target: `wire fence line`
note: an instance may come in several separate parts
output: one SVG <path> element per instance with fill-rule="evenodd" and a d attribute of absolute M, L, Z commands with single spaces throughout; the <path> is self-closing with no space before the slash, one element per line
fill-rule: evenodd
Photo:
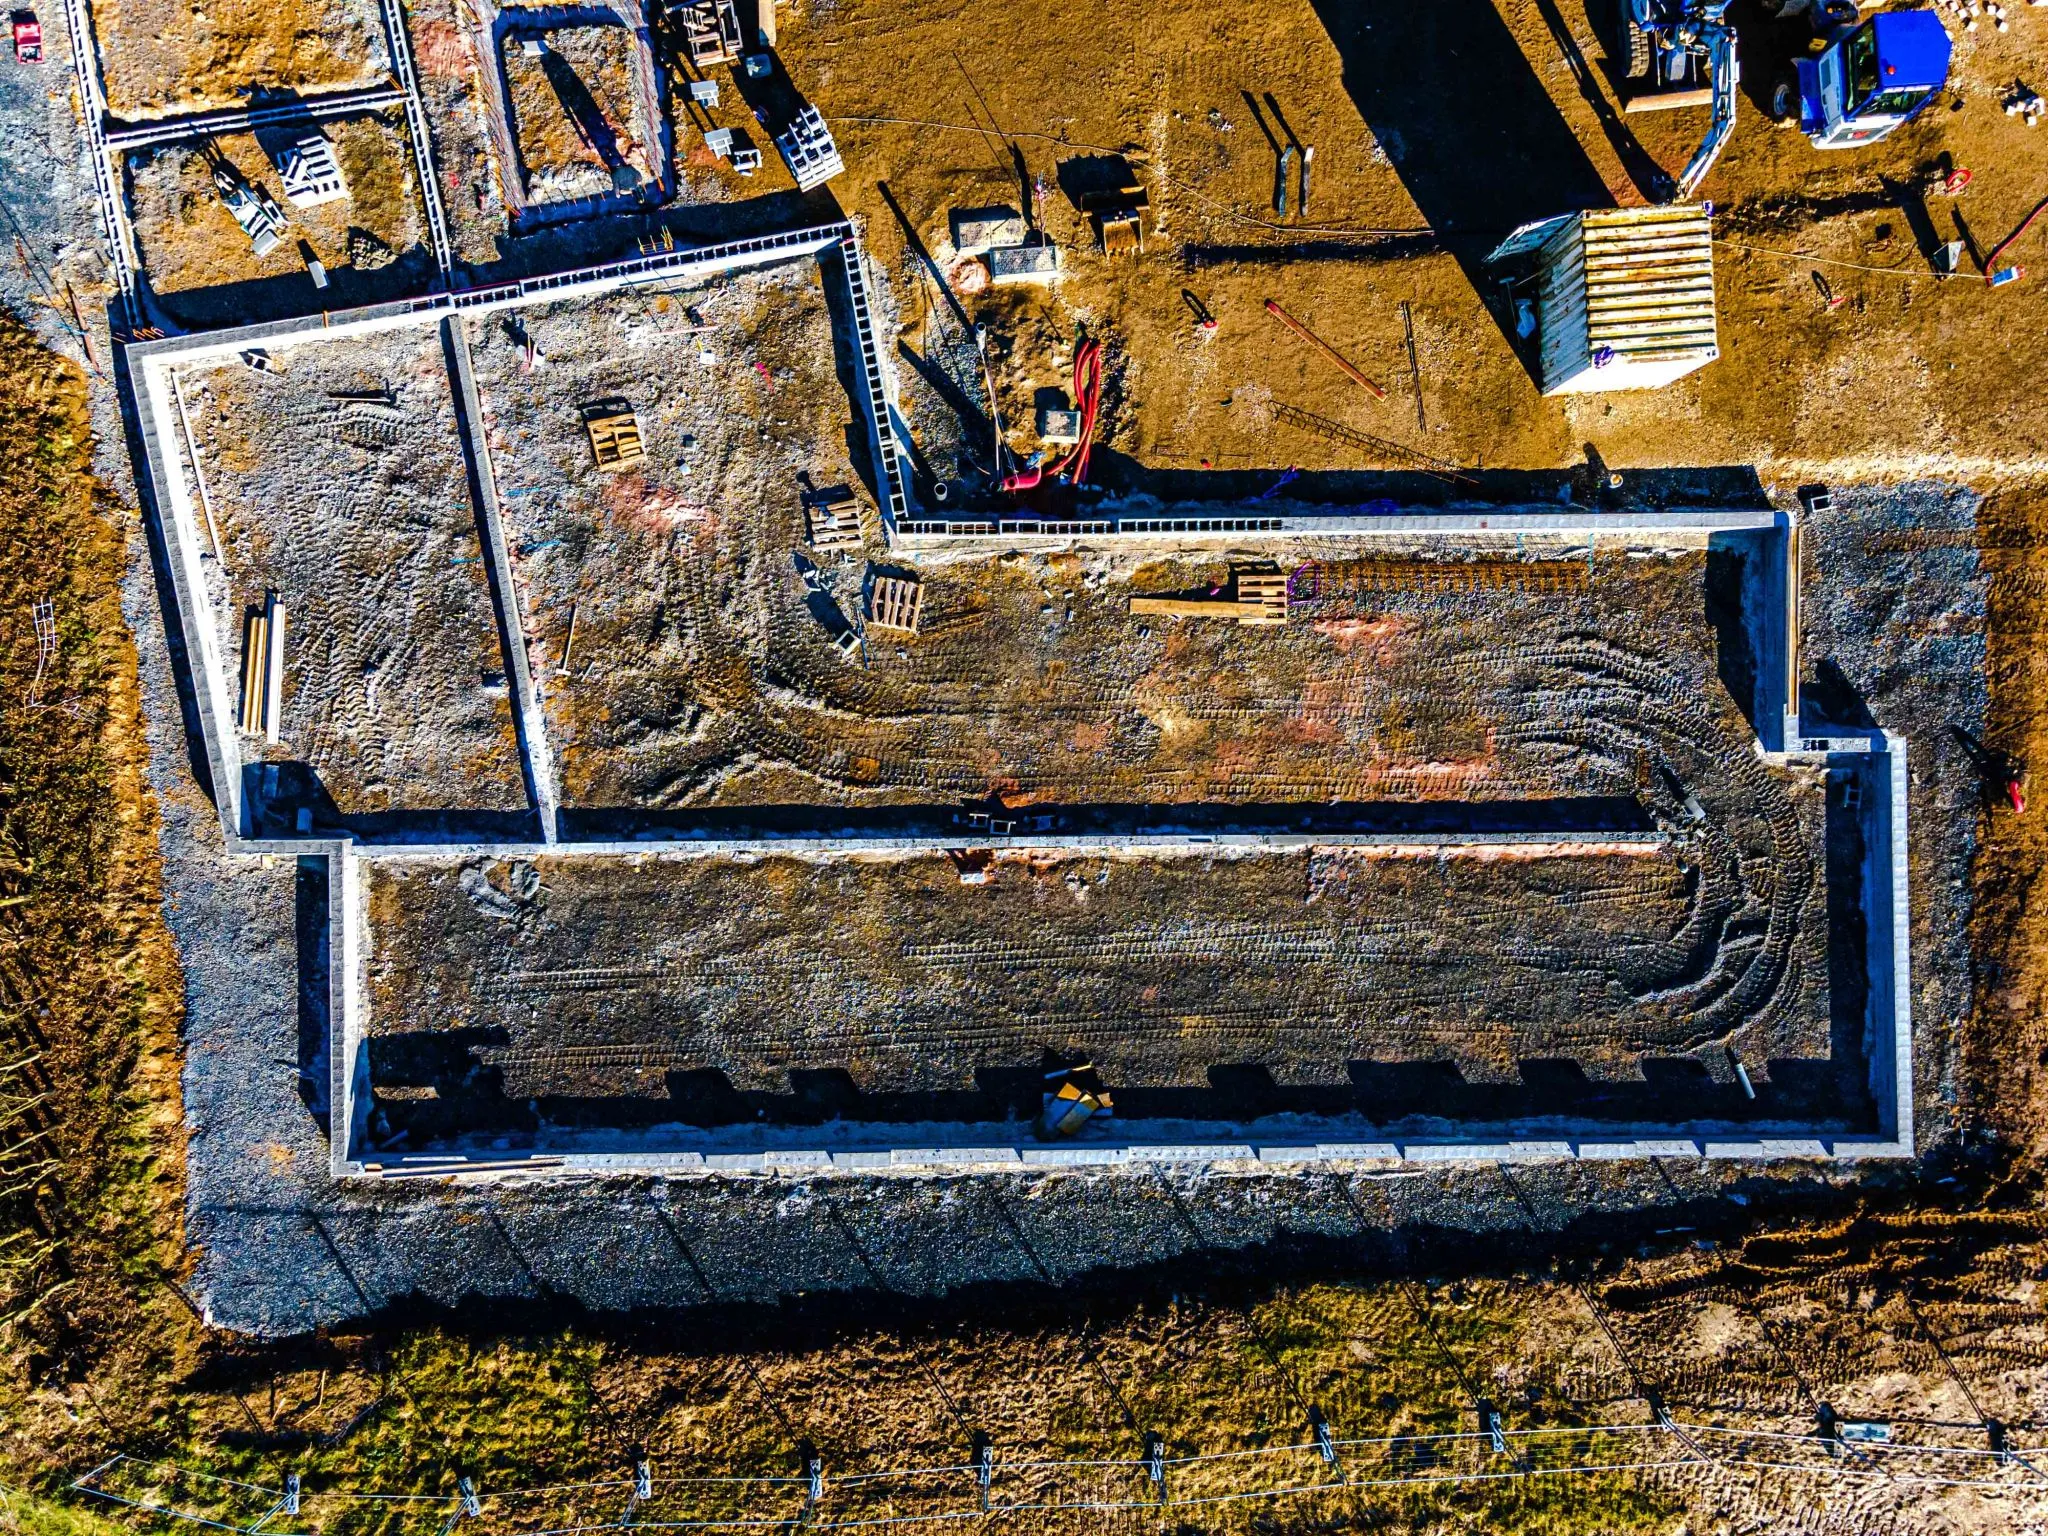
<path fill-rule="evenodd" d="M 479 1490 L 465 1477 L 451 1493 L 304 1484 L 290 1473 L 281 1488 L 119 1453 L 66 1485 L 72 1495 L 155 1520 L 246 1536 L 317 1536 L 349 1526 L 350 1511 L 405 1522 L 408 1508 L 435 1521 L 441 1536 L 467 1525 L 520 1531 L 525 1536 L 587 1536 L 629 1528 L 651 1532 L 780 1528 L 845 1531 L 917 1524 L 940 1525 L 1007 1517 L 1126 1513 L 1568 1477 L 1749 1472 L 1996 1493 L 2048 1502 L 2048 1482 L 2028 1459 L 2046 1447 L 1869 1441 L 1848 1445 L 1834 1436 L 1676 1420 L 1667 1415 L 1655 1421 L 1360 1437 L 1167 1456 L 1154 1447 L 1145 1458 L 999 1459 L 986 1453 L 969 1462 L 826 1473 L 817 1460 L 790 1474 L 661 1475 L 647 1461 L 622 1478 Z M 909 1511 L 901 1503 L 920 1494 L 936 1506 Z M 732 1508 L 691 1508 L 707 1497 Z M 1197 1475 L 1229 1471 L 1223 1482 Z"/>

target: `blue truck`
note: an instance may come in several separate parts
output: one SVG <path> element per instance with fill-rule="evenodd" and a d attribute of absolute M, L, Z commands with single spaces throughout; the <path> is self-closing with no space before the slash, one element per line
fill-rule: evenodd
<path fill-rule="evenodd" d="M 1952 44 L 1937 14 L 1926 10 L 1886 11 L 1861 19 L 1853 0 L 1758 0 L 1759 15 L 1791 53 L 1767 96 L 1775 119 L 1796 123 L 1817 149 L 1843 148 L 1876 142 L 1916 115 L 1946 82 Z M 1734 26 L 1727 17 L 1731 0 L 1621 0 L 1624 50 L 1630 87 L 1624 107 L 1630 112 L 1710 104 L 1713 118 L 1704 140 L 1675 182 L 1675 198 L 1686 199 L 1697 189 L 1733 131 L 1739 76 Z"/>

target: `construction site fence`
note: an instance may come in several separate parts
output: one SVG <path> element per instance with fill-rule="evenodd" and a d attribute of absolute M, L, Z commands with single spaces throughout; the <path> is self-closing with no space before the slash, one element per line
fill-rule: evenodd
<path fill-rule="evenodd" d="M 2039 1469 L 2047 1447 L 1852 1440 L 1836 1436 L 1675 1420 L 1667 1416 L 1644 1422 L 1481 1430 L 1356 1438 L 1335 1435 L 1322 1425 L 1310 1441 L 1170 1456 L 1154 1437 L 1140 1456 L 1006 1460 L 984 1441 L 958 1463 L 835 1471 L 809 1452 L 799 1452 L 787 1473 L 686 1475 L 645 1460 L 615 1478 L 500 1489 L 463 1475 L 445 1492 L 319 1486 L 286 1472 L 274 1486 L 119 1453 L 66 1485 L 71 1498 L 133 1515 L 254 1536 L 313 1536 L 354 1528 L 401 1529 L 431 1521 L 442 1536 L 464 1523 L 540 1536 L 572 1536 L 616 1530 L 745 1530 L 798 1523 L 817 1531 L 1092 1513 L 1188 1511 L 1223 1505 L 1600 1475 L 1631 1477 L 1729 1472 L 1952 1489 L 2048 1501 L 2048 1474 Z"/>

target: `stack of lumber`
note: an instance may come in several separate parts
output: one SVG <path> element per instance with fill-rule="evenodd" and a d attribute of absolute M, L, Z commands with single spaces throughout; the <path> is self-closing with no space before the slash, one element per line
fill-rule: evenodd
<path fill-rule="evenodd" d="M 262 735 L 269 744 L 279 742 L 286 608 L 274 591 L 267 593 L 263 605 L 250 607 L 245 616 L 240 727 L 245 732 Z"/>

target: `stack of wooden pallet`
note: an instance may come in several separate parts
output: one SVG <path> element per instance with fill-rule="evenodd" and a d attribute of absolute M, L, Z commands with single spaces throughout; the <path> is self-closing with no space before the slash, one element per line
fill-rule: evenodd
<path fill-rule="evenodd" d="M 809 543 L 820 553 L 859 547 L 863 539 L 858 504 L 850 494 L 842 498 L 820 493 L 806 502 Z"/>
<path fill-rule="evenodd" d="M 248 608 L 245 617 L 240 726 L 244 732 L 262 735 L 269 744 L 279 740 L 286 609 L 274 591 L 266 593 L 264 604 Z"/>

